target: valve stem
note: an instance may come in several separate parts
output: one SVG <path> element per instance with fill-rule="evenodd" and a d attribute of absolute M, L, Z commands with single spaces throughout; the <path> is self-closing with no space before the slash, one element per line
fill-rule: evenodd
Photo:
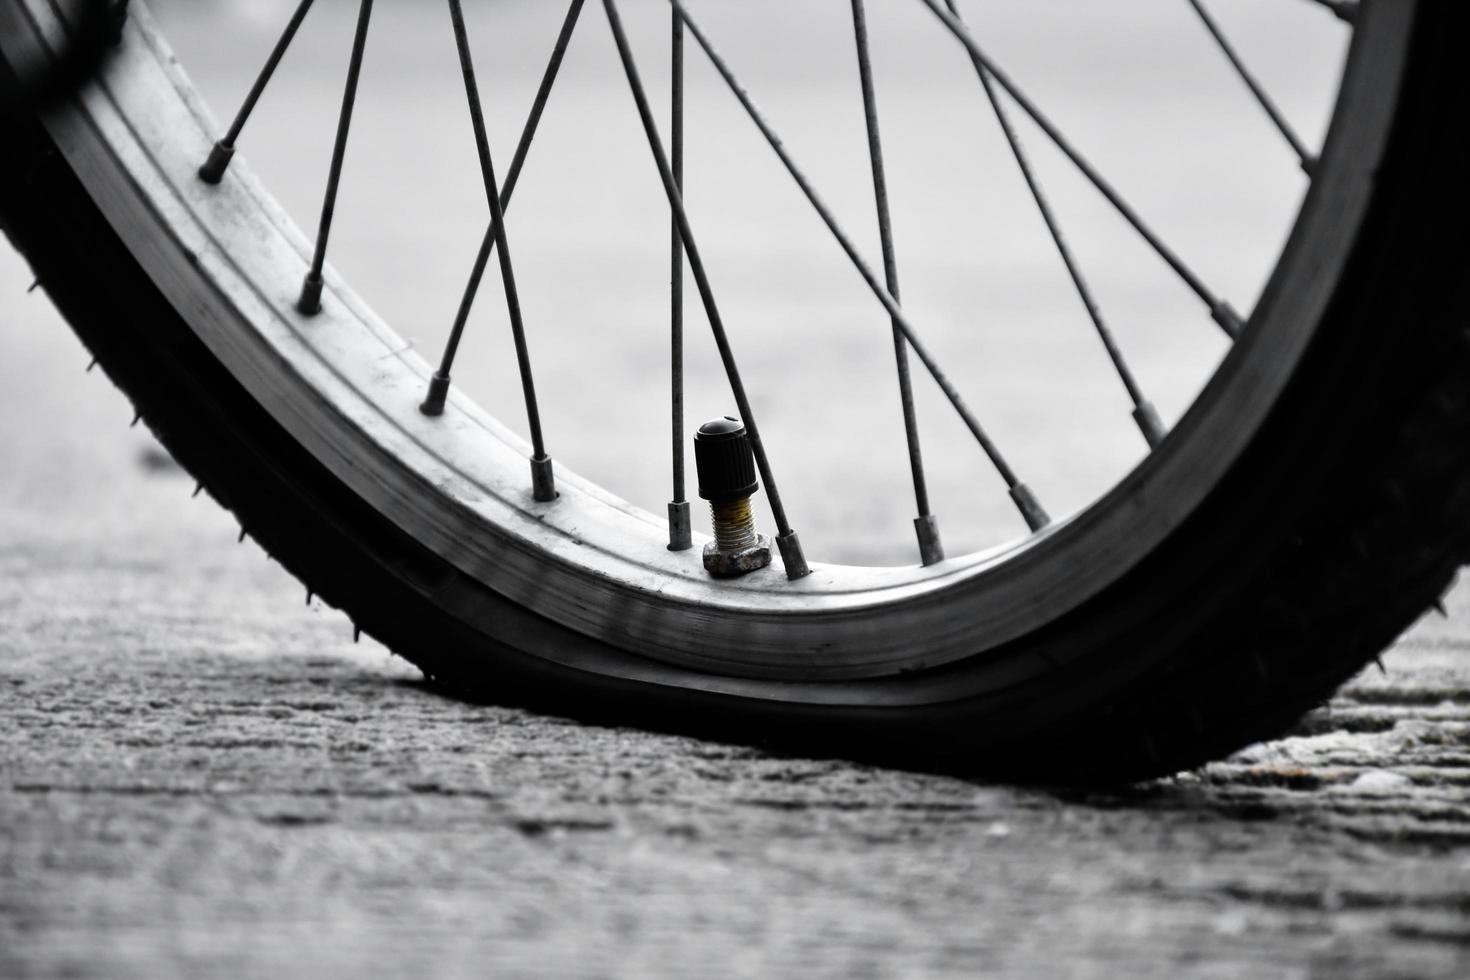
<path fill-rule="evenodd" d="M 759 490 L 752 448 L 746 428 L 740 420 L 727 416 L 701 425 L 694 437 L 695 459 L 699 484 L 698 495 L 710 502 L 714 539 L 702 550 L 705 569 L 717 577 L 732 577 L 767 567 L 771 562 L 771 540 L 757 531 L 751 496 Z"/>
<path fill-rule="evenodd" d="M 735 551 L 757 545 L 759 536 L 756 531 L 754 514 L 749 497 L 729 502 L 711 502 L 712 521 L 716 539 L 715 543 L 719 551 Z"/>

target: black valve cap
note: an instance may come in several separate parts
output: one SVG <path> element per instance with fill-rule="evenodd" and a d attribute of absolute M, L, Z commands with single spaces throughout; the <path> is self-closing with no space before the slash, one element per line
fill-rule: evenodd
<path fill-rule="evenodd" d="M 717 503 L 735 500 L 750 496 L 759 489 L 753 453 L 746 428 L 740 420 L 728 416 L 704 423 L 694 435 L 695 458 L 700 497 Z"/>

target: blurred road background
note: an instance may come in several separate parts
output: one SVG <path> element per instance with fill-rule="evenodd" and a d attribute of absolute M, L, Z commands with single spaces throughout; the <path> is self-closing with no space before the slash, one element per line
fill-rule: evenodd
<path fill-rule="evenodd" d="M 419 686 L 416 672 L 367 639 L 355 647 L 345 617 L 313 603 L 216 508 L 160 451 L 69 333 L 15 254 L 0 252 L 0 976 L 557 975 L 561 976 L 836 975 L 1461 977 L 1470 965 L 1470 683 L 1470 590 L 1451 593 L 1448 619 L 1426 620 L 1291 736 L 1190 774 L 1109 793 L 1051 793 L 796 758 L 445 701 Z M 424 183 L 425 200 L 405 204 L 372 184 L 458 154 L 433 150 L 406 106 L 416 87 L 443 84 L 445 115 L 462 111 L 447 35 L 414 28 L 408 4 L 382 4 L 381 56 L 409 59 L 364 93 L 360 148 L 386 170 L 352 169 L 338 261 L 398 329 L 431 349 L 456 298 L 480 217 L 461 221 L 444 188 L 475 189 L 473 162 Z M 349 4 L 322 4 L 320 34 L 306 33 L 287 122 L 253 129 L 245 153 L 310 227 L 340 73 Z M 549 324 L 596 322 L 595 338 L 663 317 L 657 291 L 623 289 L 667 248 L 659 225 L 606 240 L 527 242 L 523 252 L 586 256 L 574 286 L 528 271 L 528 297 Z M 800 319 L 864 317 L 881 351 L 887 327 L 819 265 L 781 280 L 793 234 L 756 223 L 715 249 L 728 278 L 778 286 L 739 317 L 756 349 Z M 210 97 L 228 105 L 288 5 L 176 3 L 154 5 Z M 1249 230 L 1269 241 L 1281 231 L 1241 217 L 1238 197 L 1138 180 L 1248 307 L 1261 273 Z M 563 454 L 650 508 L 662 507 L 662 480 L 576 439 L 576 421 L 615 399 L 569 344 L 539 343 L 549 388 L 586 387 L 550 428 L 574 441 Z M 998 257 L 1022 244 L 969 234 L 986 296 L 949 296 L 949 305 L 1005 310 L 1007 350 L 1073 303 L 1063 287 L 1024 280 Z M 1188 375 L 1206 326 L 1193 313 L 1189 350 L 1178 349 L 1175 300 L 1127 303 L 1148 273 L 1120 260 L 1104 262 L 1150 373 Z M 1037 444 L 1035 467 L 1059 477 L 1126 464 L 1133 436 L 1096 434 L 1019 410 L 1009 424 Z M 1100 88 L 1156 90 L 1117 61 L 1178 48 L 1130 39 L 1129 27 L 1079 4 L 1056 4 L 1114 53 L 1051 60 Z M 609 149 L 569 201 L 528 182 L 518 208 L 643 214 L 653 183 L 631 192 Z M 795 61 L 709 4 L 736 54 L 770 72 L 825 74 L 836 54 Z M 566 104 L 632 111 L 591 58 L 570 76 Z M 1036 349 L 1070 399 L 1117 398 L 1088 365 Z M 517 418 L 489 339 L 466 352 L 488 366 L 479 393 Z M 846 168 L 839 161 L 827 171 L 863 233 L 862 159 Z M 920 105 L 924 73 L 891 52 L 895 104 Z M 1296 44 L 1257 29 L 1253 53 L 1286 79 Z M 654 394 L 626 410 L 656 412 L 660 359 L 634 353 L 616 364 L 644 375 Z M 561 13 L 527 2 L 471 7 L 471 15 L 555 20 Z M 952 198 L 943 194 L 899 229 L 937 229 Z M 1287 177 L 1242 186 L 1280 205 L 1300 190 Z M 951 248 L 911 258 L 917 295 Z M 1269 3 L 1217 4 L 1247 30 Z M 818 538 L 853 514 L 808 510 Z M 539 68 L 510 33 L 501 62 Z M 769 107 L 805 119 L 827 103 L 815 80 L 808 109 Z M 1190 391 L 1183 381 L 1158 399 L 1172 415 Z M 509 144 L 522 108 L 491 118 Z M 887 554 L 895 542 L 877 531 L 861 553 Z M 1165 127 L 1156 107 L 1132 119 L 1143 130 Z M 207 30 L 191 14 L 209 8 L 228 20 Z M 878 513 L 886 485 L 851 506 Z M 988 479 L 954 463 L 953 485 Z M 1104 228 L 1078 191 L 1076 213 Z M 700 207 L 744 207 L 712 193 Z M 776 417 L 793 410 L 770 385 Z M 730 167 L 755 169 L 756 146 Z M 395 241 L 374 237 L 391 215 Z"/>

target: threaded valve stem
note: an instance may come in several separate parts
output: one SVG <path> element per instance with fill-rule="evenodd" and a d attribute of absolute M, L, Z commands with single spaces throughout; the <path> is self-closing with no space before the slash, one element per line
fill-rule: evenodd
<path fill-rule="evenodd" d="M 728 502 L 711 502 L 712 523 L 717 547 L 723 551 L 733 551 L 754 546 L 758 538 L 753 510 L 750 497 Z"/>
<path fill-rule="evenodd" d="M 729 416 L 704 423 L 694 436 L 695 460 L 699 483 L 699 496 L 710 501 L 714 541 L 705 546 L 703 558 L 706 569 L 716 576 L 735 576 L 768 566 L 771 560 L 771 541 L 757 532 L 751 497 L 759 488 L 753 453 L 745 426 L 737 419 Z"/>

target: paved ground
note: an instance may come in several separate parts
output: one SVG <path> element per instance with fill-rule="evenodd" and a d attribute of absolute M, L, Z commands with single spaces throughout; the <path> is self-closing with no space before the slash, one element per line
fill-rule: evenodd
<path fill-rule="evenodd" d="M 159 454 L 103 379 L 83 375 L 87 355 L 59 327 L 41 295 L 23 299 L 24 269 L 9 255 L 0 261 L 5 314 L 0 361 L 0 950 L 0 976 L 560 975 L 574 976 L 975 975 L 1460 977 L 1470 968 L 1470 591 L 1452 593 L 1450 619 L 1427 621 L 1304 726 L 1298 735 L 1173 779 L 1109 794 L 1078 796 L 805 760 L 446 701 L 422 688 L 413 670 L 367 642 L 355 648 L 342 616 L 302 602 L 302 591 L 249 543 L 236 547 L 234 525 Z"/>

